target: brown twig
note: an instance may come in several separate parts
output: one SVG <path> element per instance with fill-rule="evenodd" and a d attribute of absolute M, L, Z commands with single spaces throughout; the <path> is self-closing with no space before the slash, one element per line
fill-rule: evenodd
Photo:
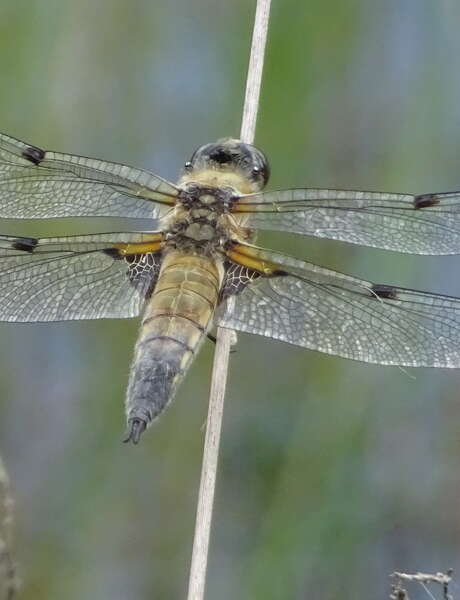
<path fill-rule="evenodd" d="M 218 328 L 213 368 L 200 486 L 197 510 L 194 541 L 189 581 L 188 600 L 203 600 L 205 587 L 210 533 L 217 468 L 224 400 L 230 350 L 234 333 L 229 329 Z M 270 0 L 258 0 L 256 10 L 247 80 L 241 132 L 240 136 L 242 141 L 252 143 L 254 138 L 261 83 L 270 7 Z M 232 310 L 229 305 L 226 310 Z"/>

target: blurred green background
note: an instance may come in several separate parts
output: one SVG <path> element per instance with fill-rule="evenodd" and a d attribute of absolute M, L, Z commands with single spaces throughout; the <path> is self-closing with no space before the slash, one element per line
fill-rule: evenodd
<path fill-rule="evenodd" d="M 459 372 L 425 369 L 408 371 L 360 364 L 241 334 L 230 370 L 206 598 L 230 599 L 385 598 L 389 595 L 388 574 L 395 569 L 433 571 L 454 567 L 460 575 L 460 417 Z M 57 324 L 0 326 L 0 450 L 10 470 L 16 501 L 17 554 L 24 582 L 21 598 L 37 600 L 184 598 L 187 584 L 213 348 L 207 342 L 171 408 L 136 448 L 121 444 L 124 393 L 138 324 L 135 320 Z M 131 0 L 3 0 L 0 5 L 0 130 L 46 148 L 109 159 L 146 168 L 173 180 L 195 146 L 225 135 L 238 135 L 254 7 L 248 0 Z M 366 0 L 274 0 L 256 141 L 272 160 L 272 187 L 343 187 L 419 193 L 460 189 L 460 4 L 455 0 L 388 0 L 379 3 Z M 412 257 L 292 236 L 263 235 L 261 243 L 370 280 L 460 295 L 459 258 Z M 2 233 L 36 234 L 113 230 L 113 222 L 27 223 L 3 222 Z"/>

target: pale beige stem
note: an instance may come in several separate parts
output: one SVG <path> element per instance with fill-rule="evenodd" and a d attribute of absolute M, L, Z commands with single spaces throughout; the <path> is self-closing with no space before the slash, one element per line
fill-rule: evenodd
<path fill-rule="evenodd" d="M 230 349 L 234 331 L 218 328 L 213 367 L 203 459 L 190 573 L 187 600 L 204 600 L 209 544 L 220 440 L 226 382 L 227 378 Z M 252 143 L 254 139 L 266 41 L 271 0 L 258 0 L 256 10 L 247 80 L 241 132 L 240 136 L 243 142 Z"/>
<path fill-rule="evenodd" d="M 247 77 L 245 99 L 244 104 L 240 139 L 247 143 L 253 143 L 254 140 L 260 94 L 264 60 L 269 18 L 271 0 L 258 0 L 256 10 L 252 41 L 250 58 Z"/>

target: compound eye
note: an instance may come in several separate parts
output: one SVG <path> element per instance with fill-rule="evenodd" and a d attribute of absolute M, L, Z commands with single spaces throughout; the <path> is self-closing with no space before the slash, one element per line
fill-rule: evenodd
<path fill-rule="evenodd" d="M 220 148 L 217 149 L 210 153 L 210 158 L 217 163 L 222 164 L 224 164 L 232 162 L 232 155 L 224 150 Z"/>
<path fill-rule="evenodd" d="M 192 163 L 191 161 L 187 161 L 186 163 L 185 161 L 184 168 L 186 171 L 190 171 L 192 168 Z"/>

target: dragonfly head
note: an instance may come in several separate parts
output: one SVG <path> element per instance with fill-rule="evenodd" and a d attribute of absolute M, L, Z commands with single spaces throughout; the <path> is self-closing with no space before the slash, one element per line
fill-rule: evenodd
<path fill-rule="evenodd" d="M 222 138 L 216 142 L 203 145 L 194 152 L 191 158 L 185 165 L 185 177 L 190 178 L 199 173 L 214 172 L 218 177 L 222 177 L 222 184 L 225 184 L 225 179 L 234 174 L 246 180 L 252 191 L 259 191 L 267 184 L 270 173 L 268 161 L 264 154 L 254 146 L 232 138 Z"/>

